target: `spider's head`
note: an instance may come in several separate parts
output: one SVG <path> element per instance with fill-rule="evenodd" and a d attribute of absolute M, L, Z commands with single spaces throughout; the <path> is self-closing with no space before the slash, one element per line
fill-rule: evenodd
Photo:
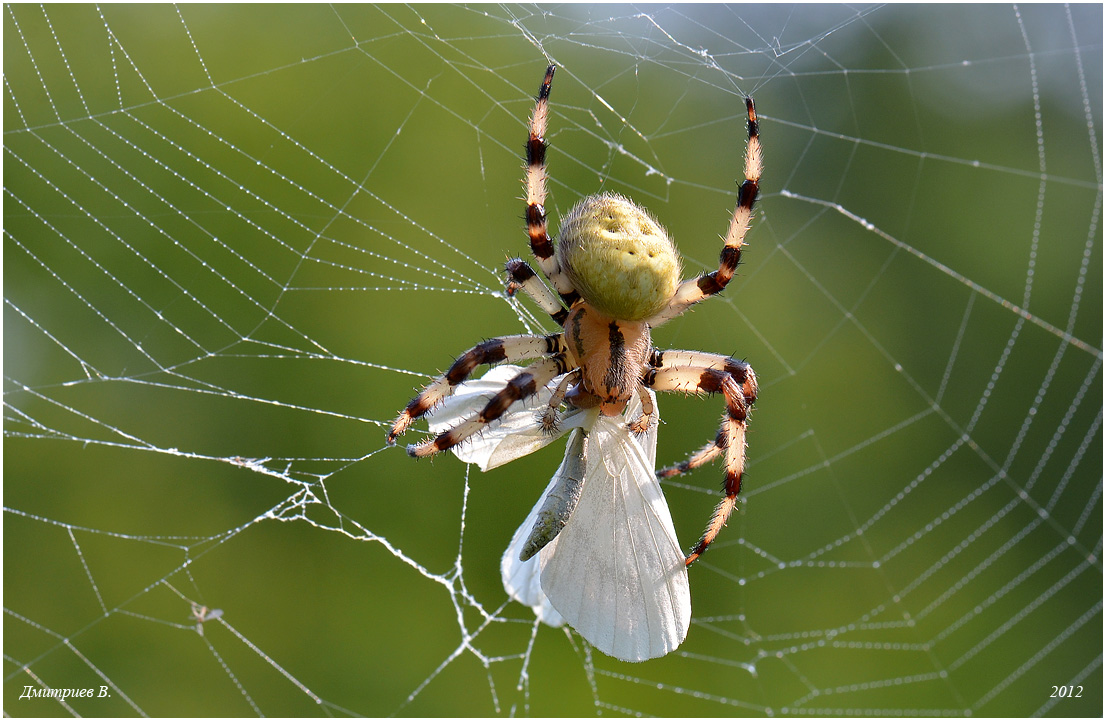
<path fill-rule="evenodd" d="M 646 210 L 618 194 L 604 193 L 583 198 L 563 219 L 556 249 L 557 259 L 583 300 L 601 313 L 614 319 L 636 321 L 651 317 L 665 307 L 680 283 L 680 258 L 666 231 Z"/>

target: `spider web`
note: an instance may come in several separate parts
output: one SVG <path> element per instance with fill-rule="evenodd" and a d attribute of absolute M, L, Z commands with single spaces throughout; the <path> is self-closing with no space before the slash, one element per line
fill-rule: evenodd
<path fill-rule="evenodd" d="M 4 707 L 7 714 L 158 715 L 1102 715 L 1102 14 L 1099 6 L 278 7 L 190 6 L 4 6 Z M 767 168 L 745 262 L 727 293 L 655 332 L 656 346 L 733 353 L 750 361 L 761 379 L 744 500 L 712 550 L 691 569 L 693 624 L 685 645 L 665 658 L 633 666 L 594 653 L 572 632 L 536 625 L 530 610 L 506 601 L 498 557 L 561 459 L 554 448 L 483 475 L 450 457 L 416 463 L 383 442 L 386 427 L 417 387 L 481 337 L 551 329 L 534 305 L 504 297 L 500 270 L 506 255 L 526 255 L 520 188 L 525 121 L 548 58 L 560 66 L 552 94 L 550 218 L 601 188 L 627 193 L 652 209 L 677 239 L 689 274 L 714 268 L 741 171 L 744 93 L 757 99 Z M 713 436 L 721 401 L 662 395 L 659 462 L 673 463 Z M 690 546 L 716 501 L 721 470 L 715 465 L 664 485 L 679 535 Z M 89 687 L 97 698 L 42 697 Z"/>

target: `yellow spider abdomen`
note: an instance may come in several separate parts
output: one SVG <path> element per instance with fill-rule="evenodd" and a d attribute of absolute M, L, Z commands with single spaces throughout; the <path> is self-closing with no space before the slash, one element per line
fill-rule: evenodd
<path fill-rule="evenodd" d="M 563 220 L 556 248 L 558 262 L 584 301 L 603 314 L 615 319 L 637 321 L 651 317 L 665 307 L 679 285 L 681 272 L 679 256 L 665 229 L 645 210 L 622 196 L 610 192 L 586 197 L 573 208 Z"/>

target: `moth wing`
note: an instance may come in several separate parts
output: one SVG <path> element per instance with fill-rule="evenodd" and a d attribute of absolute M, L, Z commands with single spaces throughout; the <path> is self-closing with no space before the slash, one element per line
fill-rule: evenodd
<path fill-rule="evenodd" d="M 691 613 L 690 591 L 683 553 L 677 539 L 668 507 L 649 459 L 655 439 L 655 428 L 640 442 L 626 430 L 624 418 L 598 418 L 589 437 L 586 472 L 581 498 L 567 526 L 540 552 L 540 586 L 554 609 L 591 644 L 606 654 L 625 661 L 639 661 L 662 656 L 677 648 L 687 635 Z"/>
<path fill-rule="evenodd" d="M 552 606 L 548 598 L 542 590 L 540 582 L 541 568 L 537 554 L 524 562 L 520 560 L 520 554 L 528 538 L 548 495 L 564 480 L 562 478 L 571 462 L 567 456 L 526 518 L 513 535 L 512 539 L 501 560 L 501 574 L 505 590 L 512 599 L 532 608 L 539 620 L 555 628 L 563 625 L 564 619 Z"/>

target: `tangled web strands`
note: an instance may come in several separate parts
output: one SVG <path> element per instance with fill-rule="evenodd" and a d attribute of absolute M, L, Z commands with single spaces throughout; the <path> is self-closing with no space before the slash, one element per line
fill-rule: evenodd
<path fill-rule="evenodd" d="M 1102 714 L 1101 8 L 1080 6 L 597 9 L 11 5 L 4 13 L 5 708 L 17 715 L 458 714 L 1095 715 Z M 745 95 L 754 95 L 769 153 L 744 261 L 724 295 L 656 330 L 656 346 L 734 353 L 755 365 L 761 385 L 743 501 L 714 548 L 691 568 L 692 626 L 678 651 L 641 665 L 612 662 L 507 598 L 499 578 L 499 556 L 561 459 L 562 447 L 481 475 L 451 457 L 416 464 L 381 440 L 395 410 L 476 337 L 551 331 L 539 307 L 503 296 L 502 261 L 528 251 L 517 178 L 534 77 L 550 61 L 559 66 L 550 135 L 549 228 L 584 194 L 618 191 L 650 209 L 676 238 L 688 275 L 713 269 L 741 170 Z M 657 463 L 680 461 L 719 421 L 713 401 L 662 396 Z M 681 544 L 690 546 L 718 492 L 716 465 L 662 485 Z"/>

